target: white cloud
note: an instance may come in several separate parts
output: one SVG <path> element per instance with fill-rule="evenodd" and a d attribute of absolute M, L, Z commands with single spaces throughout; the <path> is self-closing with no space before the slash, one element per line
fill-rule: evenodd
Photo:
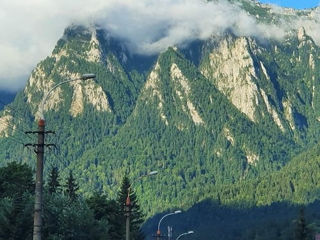
<path fill-rule="evenodd" d="M 245 35 L 256 36 L 261 38 L 278 36 L 280 38 L 284 35 L 284 31 L 279 27 L 260 24 L 236 5 L 232 5 L 225 1 L 213 1 L 208 3 L 203 0 L 92 0 L 80 0 L 76 1 L 66 0 L 30 0 L 26 1 L 16 0 L 0 0 L 0 28 L 3 32 L 0 36 L 0 88 L 14 89 L 15 90 L 23 87 L 31 71 L 39 61 L 49 55 L 57 41 L 62 35 L 65 28 L 72 23 L 98 23 L 115 35 L 128 40 L 131 50 L 142 53 L 151 54 L 159 52 L 170 46 L 182 44 L 195 39 L 207 39 L 211 34 L 219 35 L 228 29 L 239 35 Z"/>
<path fill-rule="evenodd" d="M 77 20 L 87 19 L 102 7 L 101 1 L 96 1 L 91 7 L 91 1 L 77 0 L 79 1 L 49 0 L 30 0 L 26 1 L 16 0 L 0 0 L 0 27 L 1 31 L 0 40 L 0 89 L 4 89 L 15 90 L 20 89 L 24 86 L 26 81 L 32 70 L 39 61 L 49 55 L 53 49 L 56 42 L 62 35 L 65 27 Z"/>
<path fill-rule="evenodd" d="M 107 29 L 109 29 L 113 34 L 129 40 L 132 49 L 138 52 L 151 54 L 156 53 L 165 49 L 169 46 L 180 44 L 186 41 L 190 41 L 196 39 L 205 39 L 209 37 L 213 34 L 218 35 L 222 34 L 225 30 L 230 29 L 235 33 L 239 35 L 247 35 L 261 37 L 265 37 L 276 36 L 272 32 L 276 30 L 282 37 L 283 34 L 280 28 L 257 24 L 256 20 L 241 9 L 236 5 L 232 5 L 226 1 L 212 2 L 206 2 L 199 0 L 140 0 L 138 5 L 135 1 L 114 1 L 111 7 L 101 12 L 98 22 Z"/>
<path fill-rule="evenodd" d="M 300 27 L 304 27 L 306 31 L 306 35 L 307 34 L 312 37 L 316 44 L 320 46 L 320 34 L 319 30 L 320 22 L 320 8 L 316 8 L 318 9 L 313 10 L 308 17 L 302 17 L 294 20 L 292 24 L 298 28 Z"/>

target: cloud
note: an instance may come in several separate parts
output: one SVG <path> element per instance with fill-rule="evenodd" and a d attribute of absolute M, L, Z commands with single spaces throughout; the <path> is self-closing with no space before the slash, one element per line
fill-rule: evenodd
<path fill-rule="evenodd" d="M 73 1 L 69 0 L 30 0 L 26 1 L 16 0 L 0 0 L 0 28 L 3 32 L 0 36 L 0 89 L 4 88 L 14 90 L 23 88 L 28 77 L 36 64 L 50 54 L 58 40 L 62 35 L 65 28 L 73 23 L 89 24 L 97 23 L 102 27 L 108 29 L 112 34 L 125 40 L 132 51 L 145 54 L 154 54 L 165 50 L 168 46 L 183 45 L 195 39 L 206 39 L 212 35 L 221 35 L 227 30 L 232 30 L 236 35 L 254 36 L 262 38 L 278 37 L 279 39 L 284 36 L 285 30 L 281 27 L 259 24 L 254 17 L 250 16 L 236 4 L 231 4 L 225 0 L 207 2 L 203 0 L 95 0 L 88 1 L 84 0 Z"/>
<path fill-rule="evenodd" d="M 306 31 L 306 35 L 307 34 L 312 37 L 312 38 L 319 47 L 320 45 L 320 34 L 319 30 L 320 22 L 320 7 L 319 7 L 311 12 L 310 12 L 309 16 L 307 16 L 301 17 L 292 21 L 292 24 L 297 28 L 304 27 Z"/>
<path fill-rule="evenodd" d="M 30 0 L 26 1 L 14 0 L 0 0 L 0 27 L 1 31 L 0 38 L 0 89 L 5 89 L 15 91 L 23 88 L 29 75 L 38 62 L 50 54 L 54 47 L 57 41 L 62 35 L 65 28 L 73 22 L 86 19 L 86 21 L 98 11 L 103 8 L 102 1 L 90 1 L 78 0 L 77 2 L 68 0 Z M 95 2 L 92 6 L 91 7 L 91 2 Z"/>
<path fill-rule="evenodd" d="M 284 32 L 275 26 L 269 26 L 257 23 L 255 18 L 250 16 L 237 5 L 224 1 L 218 1 L 206 2 L 199 0 L 140 0 L 138 4 L 134 1 L 114 1 L 111 7 L 102 11 L 97 20 L 102 26 L 110 31 L 117 36 L 128 40 L 131 45 L 132 50 L 140 53 L 151 54 L 157 53 L 164 50 L 169 46 L 183 44 L 184 42 L 196 39 L 208 39 L 212 34 L 221 35 L 227 30 L 231 30 L 238 35 L 255 36 L 263 38 L 273 36 L 283 36 Z M 277 35 L 272 33 L 277 30 Z"/>

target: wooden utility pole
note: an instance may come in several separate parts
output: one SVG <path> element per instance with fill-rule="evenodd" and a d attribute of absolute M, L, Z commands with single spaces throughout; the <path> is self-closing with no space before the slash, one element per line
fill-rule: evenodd
<path fill-rule="evenodd" d="M 33 239 L 34 240 L 41 240 L 42 226 L 42 216 L 43 196 L 42 198 L 43 192 L 43 173 L 44 151 L 44 147 L 54 146 L 54 144 L 45 144 L 45 134 L 51 133 L 55 133 L 51 131 L 45 131 L 45 120 L 41 119 L 38 122 L 38 131 L 30 131 L 25 133 L 28 134 L 38 134 L 38 143 L 36 144 L 25 144 L 25 146 L 33 146 L 34 150 L 37 155 L 36 173 L 35 192 L 34 215 Z"/>
<path fill-rule="evenodd" d="M 44 147 L 55 146 L 54 144 L 45 144 L 45 134 L 54 132 L 50 131 L 45 131 L 44 109 L 44 105 L 46 101 L 50 95 L 53 91 L 55 89 L 61 85 L 74 81 L 94 79 L 97 75 L 91 73 L 83 74 L 78 78 L 74 79 L 70 79 L 60 82 L 52 87 L 44 96 L 40 104 L 39 111 L 40 119 L 38 123 L 38 131 L 30 132 L 25 133 L 38 133 L 38 144 L 27 144 L 24 146 L 33 146 L 37 155 L 37 162 L 36 179 L 35 194 L 34 217 L 34 225 L 33 240 L 41 240 L 42 222 L 42 207 L 43 203 L 42 199 L 43 177 L 43 169 L 44 151 Z"/>
<path fill-rule="evenodd" d="M 131 207 L 131 203 L 129 195 L 129 189 L 131 188 L 128 188 L 128 193 L 125 205 L 125 209 L 126 223 L 126 240 L 130 240 L 130 223 Z"/>
<path fill-rule="evenodd" d="M 41 240 L 42 222 L 42 203 L 43 174 L 43 167 L 44 151 L 45 129 L 45 121 L 41 118 L 38 123 L 38 143 L 36 152 L 37 156 L 36 182 L 35 187 L 35 194 L 34 215 L 34 223 L 33 236 L 33 240 Z"/>

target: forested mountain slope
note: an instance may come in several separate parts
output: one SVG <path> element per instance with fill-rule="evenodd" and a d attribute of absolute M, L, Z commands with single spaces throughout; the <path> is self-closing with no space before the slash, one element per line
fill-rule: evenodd
<path fill-rule="evenodd" d="M 288 165 L 284 167 L 279 171 L 252 179 L 248 181 L 244 181 L 234 184 L 226 184 L 211 188 L 206 186 L 203 190 L 216 197 L 207 199 L 195 205 L 180 215 L 175 216 L 174 219 L 168 219 L 161 231 L 166 232 L 166 226 L 173 226 L 175 234 L 193 229 L 195 233 L 192 237 L 195 239 L 205 239 L 209 238 L 218 239 L 294 239 L 294 235 L 297 230 L 297 226 L 300 210 L 305 208 L 305 223 L 311 236 L 319 231 L 320 226 L 319 217 L 319 188 L 320 156 L 319 145 L 293 158 Z M 148 220 L 144 226 L 144 231 L 150 236 L 154 233 L 154 229 L 163 213 L 161 213 Z"/>
<path fill-rule="evenodd" d="M 320 77 L 320 49 L 318 43 L 308 32 L 308 27 L 287 31 L 283 39 L 263 39 L 257 35 L 242 36 L 231 31 L 202 40 L 191 41 L 183 46 L 173 46 L 157 55 L 139 55 L 131 53 L 123 40 L 114 36 L 108 31 L 97 26 L 88 27 L 73 25 L 67 28 L 50 56 L 40 62 L 32 72 L 24 90 L 18 93 L 14 101 L 0 112 L 0 165 L 16 160 L 34 165 L 35 157 L 32 150 L 22 147 L 26 143 L 34 143 L 37 139 L 23 132 L 36 129 L 40 102 L 44 94 L 56 84 L 66 79 L 74 79 L 85 73 L 91 72 L 96 74 L 96 80 L 72 82 L 56 88 L 46 101 L 44 111 L 48 130 L 54 130 L 56 134 L 47 138 L 47 143 L 56 143 L 57 150 L 46 149 L 45 171 L 52 166 L 60 167 L 62 175 L 67 175 L 72 168 L 84 194 L 102 190 L 112 198 L 122 178 L 127 174 L 132 181 L 151 170 L 159 170 L 158 176 L 135 182 L 136 193 L 147 216 L 175 207 L 188 208 L 204 199 L 212 199 L 227 204 L 238 202 L 246 206 L 265 205 L 282 200 L 298 203 L 308 203 L 318 199 L 316 186 L 312 185 L 318 178 L 317 174 L 312 175 L 312 180 L 305 181 L 298 169 L 310 169 L 300 160 L 292 159 L 298 154 L 311 148 L 318 143 L 320 135 Z M 241 7 L 263 23 L 279 23 L 299 16 L 304 19 L 312 18 L 317 10 L 301 11 L 284 10 L 280 13 L 272 13 L 273 9 L 250 1 L 243 1 Z M 316 166 L 317 153 L 311 157 L 305 154 L 310 161 Z M 285 169 L 293 169 L 297 173 L 291 178 L 290 171 Z M 311 184 L 302 187 L 303 181 Z"/>

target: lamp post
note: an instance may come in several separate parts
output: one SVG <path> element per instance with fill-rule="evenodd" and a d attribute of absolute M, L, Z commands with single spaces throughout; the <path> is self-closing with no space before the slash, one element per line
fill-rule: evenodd
<path fill-rule="evenodd" d="M 125 209 L 126 225 L 126 240 L 130 240 L 130 220 L 131 208 L 130 191 L 133 184 L 134 183 L 138 180 L 144 177 L 147 177 L 158 174 L 158 171 L 152 171 L 144 175 L 140 176 L 133 181 L 132 182 L 128 188 L 127 191 L 127 196 L 125 205 Z"/>
<path fill-rule="evenodd" d="M 179 240 L 182 236 L 190 234 L 193 234 L 195 232 L 191 230 L 191 231 L 186 232 L 179 235 L 176 239 L 177 240 Z"/>
<path fill-rule="evenodd" d="M 45 124 L 44 115 L 43 111 L 44 105 L 48 97 L 52 92 L 55 89 L 59 86 L 66 83 L 79 80 L 86 80 L 95 78 L 95 74 L 84 74 L 78 78 L 66 80 L 59 83 L 52 87 L 44 96 L 41 103 L 39 108 L 40 118 L 38 122 L 38 131 L 35 133 L 38 133 L 38 144 L 36 144 L 37 161 L 36 170 L 35 196 L 34 211 L 34 217 L 33 236 L 33 240 L 41 240 L 42 220 L 42 208 L 43 202 L 42 198 L 43 178 L 43 171 L 44 149 L 45 146 L 44 142 L 45 134 L 49 132 L 45 132 Z"/>
<path fill-rule="evenodd" d="M 172 215 L 178 214 L 182 212 L 181 210 L 177 210 L 171 213 L 169 213 L 163 216 L 160 220 L 158 224 L 158 227 L 156 235 L 157 240 L 161 239 L 160 238 L 161 233 L 160 231 L 160 227 L 161 223 L 163 220 L 165 218 Z"/>

